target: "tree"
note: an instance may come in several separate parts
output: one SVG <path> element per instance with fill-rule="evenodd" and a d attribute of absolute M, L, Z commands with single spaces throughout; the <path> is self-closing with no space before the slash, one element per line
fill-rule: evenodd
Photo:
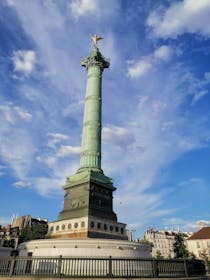
<path fill-rule="evenodd" d="M 177 258 L 189 258 L 190 254 L 186 247 L 184 243 L 184 235 L 180 233 L 176 234 L 175 236 L 174 251 L 176 259 Z"/>
<path fill-rule="evenodd" d="M 189 257 L 187 258 L 194 260 L 196 259 L 196 255 L 194 253 L 190 252 L 189 253 Z"/>
<path fill-rule="evenodd" d="M 22 229 L 21 234 L 19 238 L 19 243 L 25 242 L 30 240 L 39 239 L 44 239 L 47 232 L 47 228 L 48 228 L 47 224 L 36 224 L 31 227 L 27 226 L 26 227 Z"/>
<path fill-rule="evenodd" d="M 157 249 L 156 256 L 154 256 L 158 259 L 163 259 L 165 257 L 163 256 L 162 256 L 161 252 L 158 250 Z"/>
<path fill-rule="evenodd" d="M 144 244 L 151 245 L 149 246 L 154 247 L 154 244 L 151 242 L 145 239 L 137 239 L 137 242 Z"/>
<path fill-rule="evenodd" d="M 206 263 L 208 263 L 208 255 L 207 250 L 203 249 L 200 253 L 200 258 Z"/>

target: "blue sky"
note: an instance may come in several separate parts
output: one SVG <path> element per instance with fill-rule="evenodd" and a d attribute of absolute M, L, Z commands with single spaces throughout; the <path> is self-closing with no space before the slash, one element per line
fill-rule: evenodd
<path fill-rule="evenodd" d="M 201 220 L 210 221 L 209 189 L 210 175 L 209 169 L 210 153 L 210 97 L 209 93 L 210 87 L 210 0 L 155 0 L 110 0 L 106 1 L 94 0 L 33 0 L 29 1 L 1 0 L 0 5 L 0 149 L 0 224 L 9 223 L 13 214 L 23 215 L 30 214 L 34 217 L 47 218 L 53 222 L 62 208 L 63 198 L 62 186 L 65 181 L 65 177 L 73 174 L 79 166 L 79 158 L 86 78 L 85 69 L 80 66 L 80 58 L 86 56 L 92 48 L 90 34 L 99 34 L 105 38 L 99 42 L 99 47 L 104 56 L 111 59 L 111 67 L 105 70 L 103 76 L 103 144 L 102 167 L 106 175 L 113 178 L 117 189 L 114 199 L 114 207 L 120 221 L 127 223 L 129 228 L 135 230 L 135 235 L 142 235 L 147 226 L 161 227 L 179 224 L 182 230 L 196 230 L 196 223 Z"/>

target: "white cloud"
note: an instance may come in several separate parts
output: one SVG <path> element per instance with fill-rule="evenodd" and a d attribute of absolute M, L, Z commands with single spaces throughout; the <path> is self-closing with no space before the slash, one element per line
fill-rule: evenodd
<path fill-rule="evenodd" d="M 17 116 L 21 118 L 22 120 L 27 121 L 27 122 L 32 120 L 32 115 L 23 109 L 23 108 L 16 106 L 11 102 L 8 103 L 0 105 L 0 112 L 2 112 L 5 120 L 10 124 L 15 124 L 16 120 L 17 120 Z"/>
<path fill-rule="evenodd" d="M 20 50 L 15 52 L 12 58 L 14 65 L 14 71 L 22 73 L 27 75 L 31 73 L 33 70 L 35 65 L 36 59 L 36 55 L 34 51 L 30 50 Z"/>
<path fill-rule="evenodd" d="M 55 176 L 53 177 L 55 178 L 39 177 L 35 178 L 34 182 L 34 186 L 35 184 L 37 190 L 39 193 L 40 194 L 44 196 L 53 195 L 57 194 L 61 192 L 61 188 L 64 183 L 65 178 L 63 177 L 62 179 Z"/>
<path fill-rule="evenodd" d="M 48 160 L 44 162 L 44 156 L 41 158 L 40 156 L 40 162 L 42 162 L 42 160 L 45 164 L 49 165 L 49 168 L 51 176 L 47 177 L 48 176 L 41 176 L 41 175 L 35 178 L 33 178 L 33 186 L 38 192 L 40 194 L 44 196 L 61 194 L 62 192 L 62 187 L 65 183 L 66 177 L 75 173 L 75 172 L 78 168 L 78 158 L 77 160 L 70 158 L 69 158 L 65 162 L 63 158 L 59 158 L 54 161 L 52 159 L 52 162 L 47 162 Z"/>
<path fill-rule="evenodd" d="M 204 76 L 208 83 L 209 81 L 210 83 L 210 72 L 206 72 L 204 75 Z"/>
<path fill-rule="evenodd" d="M 195 232 L 199 230 L 200 229 L 199 224 L 201 222 L 205 223 L 206 226 L 210 226 L 210 221 L 208 220 L 198 219 L 200 220 L 186 220 L 182 218 L 172 217 L 171 218 L 163 219 L 163 223 L 166 224 L 162 226 L 167 227 L 167 229 L 172 229 L 176 230 L 178 229 L 183 232 Z"/>
<path fill-rule="evenodd" d="M 115 200 L 115 204 L 117 207 L 120 214 L 119 219 L 120 221 L 127 220 L 128 224 L 128 228 L 136 230 L 141 227 L 146 223 L 149 223 L 154 216 L 156 219 L 169 214 L 175 211 L 174 209 L 165 209 L 161 208 L 163 199 L 164 199 L 165 195 L 164 193 L 155 194 L 153 193 L 147 194 L 143 192 L 139 192 L 139 187 L 134 191 L 128 191 L 123 194 L 122 193 L 118 194 Z M 127 213 L 133 213 L 129 218 Z M 141 214 L 141 219 L 138 218 Z"/>
<path fill-rule="evenodd" d="M 173 49 L 168 46 L 164 45 L 154 50 L 154 52 L 138 62 L 133 61 L 129 62 L 130 66 L 128 68 L 128 75 L 132 78 L 137 78 L 142 76 L 148 74 L 152 75 L 152 71 L 153 72 L 157 73 L 156 69 L 159 69 L 159 62 L 167 62 L 171 58 L 173 53 Z M 192 72 L 187 69 L 185 73 L 183 71 L 183 77 L 179 78 L 184 82 L 183 78 L 187 81 L 188 87 L 188 94 L 193 96 L 192 97 L 191 105 L 193 105 L 199 101 L 202 98 L 207 95 L 209 91 L 205 88 L 209 84 L 210 78 L 209 72 L 204 73 L 204 79 L 200 79 L 195 76 Z M 160 101 L 152 101 L 152 107 L 157 110 L 160 109 L 162 110 L 167 105 Z M 145 71 L 138 71 L 142 69 L 137 67 L 140 65 L 144 65 L 144 61 L 148 61 L 150 66 L 149 67 L 141 68 Z M 148 97 L 144 96 L 139 104 L 144 103 L 148 100 Z"/>
<path fill-rule="evenodd" d="M 154 56 L 155 58 L 160 59 L 166 61 L 170 60 L 170 59 L 172 55 L 172 48 L 166 45 L 162 45 L 162 46 L 155 50 L 154 52 Z"/>
<path fill-rule="evenodd" d="M 198 178 L 195 177 L 191 178 L 187 180 L 183 181 L 178 184 L 181 187 L 190 187 L 192 188 L 194 186 L 198 188 L 202 186 L 205 186 L 206 185 L 205 181 L 201 178 Z"/>
<path fill-rule="evenodd" d="M 14 4 L 14 0 L 6 0 L 6 1 L 9 6 L 13 6 Z"/>
<path fill-rule="evenodd" d="M 98 1 L 96 0 L 74 0 L 70 2 L 70 9 L 72 14 L 76 17 L 86 15 L 87 13 L 91 13 L 95 14 L 98 9 Z"/>
<path fill-rule="evenodd" d="M 66 135 L 67 134 L 55 133 L 48 133 L 48 136 L 50 136 L 50 139 L 48 141 L 48 146 L 52 148 L 56 148 L 56 144 L 61 143 L 59 142 L 65 141 L 70 139 L 70 136 Z"/>
<path fill-rule="evenodd" d="M 48 135 L 52 137 L 52 138 L 58 140 L 56 141 L 68 140 L 69 138 L 69 136 L 64 134 L 58 133 L 48 133 Z"/>
<path fill-rule="evenodd" d="M 13 186 L 18 187 L 16 188 L 21 188 L 30 187 L 31 185 L 31 183 L 23 181 L 18 181 L 14 183 L 13 182 Z"/>
<path fill-rule="evenodd" d="M 1 157 L 5 158 L 3 159 L 10 162 L 17 162 L 22 160 L 23 159 L 22 156 L 19 155 L 15 155 L 12 151 L 11 153 L 9 152 L 2 152 L 0 153 Z"/>
<path fill-rule="evenodd" d="M 166 38 L 169 37 L 175 38 L 179 35 L 186 33 L 190 33 L 199 34 L 205 36 L 210 36 L 210 16 L 209 18 L 210 10 L 210 0 L 201 0 L 197 1 L 193 0 L 182 0 L 184 1 L 173 2 L 166 10 L 162 11 L 153 11 L 149 16 L 147 21 L 147 25 L 152 29 L 154 36 Z"/>
<path fill-rule="evenodd" d="M 69 116 L 70 114 L 73 118 L 73 116 L 75 113 L 76 111 L 77 115 L 79 110 L 80 112 L 82 108 L 83 109 L 84 104 L 84 100 L 79 100 L 75 102 L 73 102 L 64 109 L 63 112 L 64 116 Z"/>
<path fill-rule="evenodd" d="M 129 130 L 123 127 L 113 126 L 115 125 L 111 125 L 108 127 L 104 127 L 102 130 L 102 139 L 104 143 L 111 143 L 115 145 L 121 146 L 124 148 L 128 145 L 132 143 L 134 141 L 134 137 L 133 136 Z"/>
<path fill-rule="evenodd" d="M 72 155 L 76 155 L 80 153 L 81 151 L 81 147 L 75 146 L 69 146 L 61 145 L 61 146 L 57 152 L 57 156 L 60 157 L 67 157 Z"/>
<path fill-rule="evenodd" d="M 17 106 L 15 106 L 14 109 L 21 118 L 22 119 L 26 121 L 31 121 L 32 117 L 33 116 L 29 113 L 25 111 L 21 108 Z"/>
<path fill-rule="evenodd" d="M 209 91 L 207 90 L 209 83 L 208 76 L 208 72 L 206 73 L 204 73 L 204 78 L 202 79 L 197 78 L 191 71 L 187 71 L 183 76 L 188 82 L 189 84 L 188 93 L 193 96 L 192 97 L 191 105 L 195 105 L 199 100 L 207 95 Z"/>
<path fill-rule="evenodd" d="M 208 94 L 209 91 L 207 90 L 202 90 L 200 91 L 196 93 L 195 93 L 193 98 L 192 103 L 196 103 L 198 101 L 207 94 Z"/>
<path fill-rule="evenodd" d="M 172 47 L 165 45 L 163 45 L 154 50 L 154 52 L 144 57 L 138 61 L 133 61 L 127 62 L 131 65 L 128 68 L 128 75 L 132 78 L 137 78 L 146 75 L 149 71 L 153 70 L 160 61 L 164 61 L 166 62 L 170 60 L 173 54 L 173 50 Z"/>
<path fill-rule="evenodd" d="M 4 117 L 4 120 L 9 123 L 12 124 L 16 123 L 15 122 L 15 121 L 12 111 L 10 104 L 6 105 L 0 105 L 0 112 L 2 112 Z"/>
<path fill-rule="evenodd" d="M 56 164 L 57 160 L 58 159 L 54 156 L 37 156 L 36 159 L 38 162 L 41 162 L 52 168 L 52 166 Z"/>
<path fill-rule="evenodd" d="M 158 112 L 163 111 L 168 108 L 166 107 L 168 106 L 166 102 L 159 100 L 155 100 L 151 102 L 153 103 L 151 104 L 152 106 L 153 111 L 157 113 Z"/>
<path fill-rule="evenodd" d="M 33 162 L 33 156 L 36 150 L 34 144 L 33 133 L 28 131 L 25 127 L 25 123 L 17 120 L 18 115 L 12 104 L 7 104 L 4 109 L 6 108 L 8 114 L 9 111 L 11 118 L 9 121 L 5 121 L 5 114 L 1 115 L 0 113 L 0 120 L 1 124 L 0 129 L 0 158 L 8 168 L 7 172 L 12 172 L 15 176 L 21 180 L 24 180 L 26 175 L 31 167 L 31 165 Z M 14 125 L 18 121 L 18 130 Z"/>
<path fill-rule="evenodd" d="M 151 68 L 152 66 L 151 62 L 147 59 L 143 59 L 131 65 L 128 69 L 128 74 L 131 78 L 135 78 L 140 77 L 147 73 Z"/>

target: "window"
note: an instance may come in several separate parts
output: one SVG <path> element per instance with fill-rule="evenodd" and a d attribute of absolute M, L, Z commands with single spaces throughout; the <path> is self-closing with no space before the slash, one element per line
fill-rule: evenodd
<path fill-rule="evenodd" d="M 60 230 L 59 229 L 59 225 L 56 226 L 56 231 Z"/>
<path fill-rule="evenodd" d="M 197 248 L 200 248 L 200 242 L 198 241 L 195 243 L 197 244 Z"/>
<path fill-rule="evenodd" d="M 97 228 L 100 229 L 101 227 L 101 223 L 97 223 Z"/>
<path fill-rule="evenodd" d="M 83 220 L 81 223 L 81 227 L 85 227 L 85 222 Z"/>
<path fill-rule="evenodd" d="M 210 248 L 210 241 L 207 241 L 207 247 Z"/>
<path fill-rule="evenodd" d="M 71 224 L 68 224 L 68 229 L 71 229 Z"/>
<path fill-rule="evenodd" d="M 62 226 L 62 230 L 65 230 L 65 225 L 63 224 Z"/>
<path fill-rule="evenodd" d="M 93 221 L 91 221 L 90 226 L 91 228 L 95 228 L 93 227 L 95 226 Z"/>
<path fill-rule="evenodd" d="M 74 228 L 77 228 L 78 227 L 78 223 L 76 223 L 78 222 L 74 223 Z"/>

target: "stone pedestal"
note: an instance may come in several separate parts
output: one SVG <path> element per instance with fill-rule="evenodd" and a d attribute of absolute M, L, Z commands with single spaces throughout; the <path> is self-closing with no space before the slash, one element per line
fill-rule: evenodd
<path fill-rule="evenodd" d="M 48 232 L 45 238 L 88 238 L 86 237 L 93 238 L 101 238 L 116 239 L 120 239 L 127 240 L 126 230 L 125 229 L 126 225 L 122 223 L 108 219 L 99 218 L 92 216 L 86 216 L 84 217 L 57 221 L 49 223 Z"/>
<path fill-rule="evenodd" d="M 97 238 L 120 239 L 126 240 L 127 238 L 125 227 L 126 225 L 117 221 L 117 217 L 113 210 L 113 192 L 115 188 L 112 183 L 112 179 L 104 175 L 102 172 L 90 170 L 84 170 L 67 178 L 66 184 L 64 187 L 65 192 L 64 199 L 64 208 L 60 213 L 57 221 L 49 223 L 49 228 L 46 238 Z"/>
<path fill-rule="evenodd" d="M 64 209 L 59 213 L 58 220 L 62 220 L 74 218 L 79 218 L 84 217 L 89 215 L 94 216 L 100 218 L 107 218 L 116 222 L 117 218 L 113 210 L 113 192 L 116 188 L 113 186 L 112 179 L 104 175 L 102 172 L 90 170 L 82 170 L 71 176 L 67 177 L 66 185 L 64 187 L 65 192 L 64 199 Z"/>
<path fill-rule="evenodd" d="M 143 257 L 141 258 L 151 257 L 150 246 L 148 245 L 135 242 L 132 242 L 121 240 L 95 239 L 47 239 L 43 240 L 35 240 L 23 243 L 19 245 L 19 256 L 26 256 L 30 253 L 32 253 L 32 256 L 41 256 L 54 257 L 62 255 L 64 257 L 109 257 L 109 256 L 113 257 L 138 258 Z"/>

